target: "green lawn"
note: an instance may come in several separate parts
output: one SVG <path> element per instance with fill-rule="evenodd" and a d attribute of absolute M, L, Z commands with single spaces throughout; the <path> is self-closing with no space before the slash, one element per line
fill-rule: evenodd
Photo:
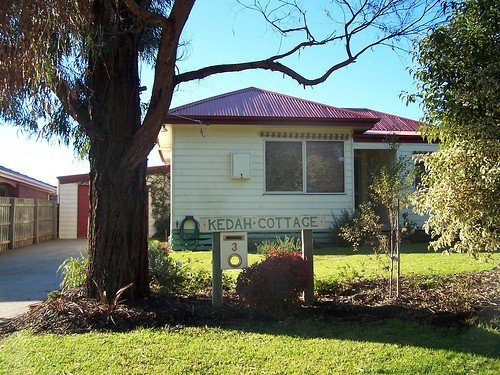
<path fill-rule="evenodd" d="M 0 344 L 0 373 L 13 374 L 367 374 L 498 374 L 500 370 L 500 360 L 499 333 L 473 327 L 467 330 L 439 329 L 396 321 L 385 324 L 361 325 L 351 323 L 323 324 L 316 322 L 297 321 L 290 319 L 280 323 L 256 323 L 252 326 L 235 328 L 201 327 L 168 328 L 151 330 L 140 329 L 127 333 L 93 333 L 66 336 L 54 335 L 35 336 L 27 332 L 13 334 Z"/>
<path fill-rule="evenodd" d="M 186 327 L 173 326 L 160 329 L 139 329 L 126 333 L 91 333 L 76 335 L 34 335 L 26 331 L 10 335 L 0 342 L 0 374 L 316 374 L 500 374 L 500 332 L 483 326 L 463 329 L 433 327 L 395 320 L 384 323 L 356 323 L 341 321 L 327 323 L 314 320 L 300 320 L 290 317 L 279 321 L 267 322 L 255 320 L 235 326 L 222 323 L 218 326 Z M 489 269 L 500 264 L 500 253 L 493 254 L 488 264 L 478 262 L 463 254 L 444 255 L 427 251 L 423 245 L 412 245 L 403 248 L 402 269 L 404 274 L 450 274 L 459 272 Z M 357 253 L 345 248 L 325 248 L 315 251 L 315 279 L 351 277 L 356 275 L 364 277 L 387 273 L 386 263 L 381 263 L 364 248 Z M 173 257 L 194 269 L 211 270 L 211 252 L 174 252 Z M 255 254 L 249 254 L 250 264 L 263 258 Z M 227 271 L 228 274 L 237 275 L 236 271 Z"/>
<path fill-rule="evenodd" d="M 315 250 L 314 261 L 315 280 L 351 278 L 355 277 L 370 278 L 377 276 L 387 276 L 389 264 L 388 258 L 384 256 L 375 256 L 369 248 L 363 248 L 356 252 L 346 247 L 340 248 L 330 247 Z M 402 274 L 442 275 L 485 270 L 500 266 L 500 252 L 491 255 L 488 261 L 474 259 L 467 254 L 460 254 L 454 253 L 447 255 L 437 252 L 429 251 L 425 244 L 411 244 L 402 246 L 401 255 L 401 270 Z M 194 270 L 202 269 L 211 272 L 211 260 L 212 255 L 210 251 L 178 251 L 171 254 L 173 258 L 181 262 L 183 266 L 187 266 Z M 262 255 L 249 253 L 247 261 L 251 264 L 263 259 Z M 239 271 L 223 271 L 232 276 L 237 277 Z"/>

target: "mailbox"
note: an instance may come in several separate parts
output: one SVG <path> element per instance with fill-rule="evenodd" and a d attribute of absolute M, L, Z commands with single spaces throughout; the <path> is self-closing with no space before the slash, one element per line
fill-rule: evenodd
<path fill-rule="evenodd" d="M 248 264 L 247 254 L 248 250 L 247 232 L 226 232 L 220 234 L 221 269 L 239 269 L 246 268 Z"/>

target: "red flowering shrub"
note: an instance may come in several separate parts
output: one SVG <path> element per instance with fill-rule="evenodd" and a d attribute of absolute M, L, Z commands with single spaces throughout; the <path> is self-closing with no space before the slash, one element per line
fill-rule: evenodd
<path fill-rule="evenodd" d="M 303 259 L 300 253 L 292 252 L 272 252 L 266 259 L 243 270 L 238 277 L 236 285 L 236 292 L 239 296 L 243 304 L 260 308 L 265 309 L 273 310 L 281 308 L 285 308 L 297 303 L 300 295 L 308 286 L 312 277 L 308 266 L 308 262 Z"/>

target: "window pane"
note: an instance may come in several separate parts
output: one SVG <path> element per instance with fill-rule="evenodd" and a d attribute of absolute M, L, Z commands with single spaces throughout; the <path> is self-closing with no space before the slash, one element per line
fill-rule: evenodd
<path fill-rule="evenodd" d="M 266 160 L 266 191 L 303 192 L 303 179 L 302 175 L 303 171 L 302 154 L 302 142 L 266 142 L 265 146 Z"/>
<path fill-rule="evenodd" d="M 344 151 L 343 142 L 322 142 L 314 141 L 306 143 L 307 165 L 307 192 L 317 193 L 340 192 L 344 192 Z"/>

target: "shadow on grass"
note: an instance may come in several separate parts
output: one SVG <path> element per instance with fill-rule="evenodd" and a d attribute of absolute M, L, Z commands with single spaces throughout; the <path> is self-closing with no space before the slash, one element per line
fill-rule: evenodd
<path fill-rule="evenodd" d="M 369 246 L 362 246 L 357 250 L 355 252 L 351 246 L 325 246 L 325 247 L 314 248 L 314 255 L 370 255 L 374 254 L 373 248 Z M 410 243 L 406 244 L 401 244 L 401 253 L 406 254 L 419 253 L 423 254 L 428 253 L 433 253 L 433 251 L 428 249 L 428 243 Z"/>
<path fill-rule="evenodd" d="M 234 316 L 229 319 L 215 322 L 206 322 L 205 326 L 263 334 L 296 337 L 306 339 L 317 338 L 379 343 L 418 347 L 434 350 L 444 350 L 457 352 L 470 353 L 491 358 L 500 358 L 500 332 L 491 328 L 473 325 L 469 326 L 464 323 L 467 318 L 466 314 L 459 316 L 454 314 L 440 313 L 434 314 L 430 317 L 428 312 L 413 309 L 390 306 L 374 307 L 366 307 L 360 312 L 357 306 L 355 314 L 349 310 L 349 306 L 342 306 L 343 311 L 323 309 L 319 307 L 311 307 L 296 315 L 278 317 L 274 315 L 258 313 L 250 318 L 244 319 L 244 313 L 240 316 Z M 214 314 L 222 313 L 221 316 L 227 316 L 228 311 L 224 308 L 214 310 Z"/>

